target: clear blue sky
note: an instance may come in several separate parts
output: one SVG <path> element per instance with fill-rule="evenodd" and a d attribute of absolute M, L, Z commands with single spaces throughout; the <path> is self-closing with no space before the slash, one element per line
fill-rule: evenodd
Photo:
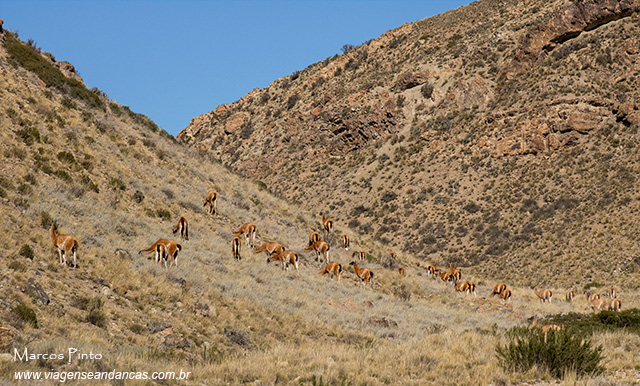
<path fill-rule="evenodd" d="M 433 1 L 429 0 L 391 0 L 259 1 L 255 0 L 217 1 L 194 0 L 180 1 L 138 1 L 0 0 L 0 15 L 5 28 L 18 32 L 21 40 L 33 39 L 40 48 L 53 54 L 57 60 L 72 62 L 89 88 L 98 87 L 116 101 L 148 116 L 169 133 L 175 136 L 194 117 L 212 110 L 218 105 L 233 102 L 253 89 L 266 87 L 273 81 L 341 52 L 343 44 L 359 45 L 405 23 L 423 19 L 472 2 L 468 0 Z"/>

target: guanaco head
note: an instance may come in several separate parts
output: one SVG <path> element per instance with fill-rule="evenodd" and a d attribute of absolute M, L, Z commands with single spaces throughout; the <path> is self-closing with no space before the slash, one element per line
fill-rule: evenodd
<path fill-rule="evenodd" d="M 356 264 L 356 262 L 354 261 L 352 261 L 348 264 L 352 266 Z"/>

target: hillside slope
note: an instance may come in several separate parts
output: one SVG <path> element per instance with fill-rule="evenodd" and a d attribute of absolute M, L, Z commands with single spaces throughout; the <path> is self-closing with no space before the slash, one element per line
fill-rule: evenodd
<path fill-rule="evenodd" d="M 492 354 L 497 343 L 504 341 L 504 331 L 534 314 L 587 311 L 584 302 L 539 304 L 529 289 L 514 286 L 511 304 L 488 297 L 493 283 L 474 269 L 463 269 L 464 278 L 478 283 L 478 297 L 455 293 L 451 287 L 430 279 L 410 255 L 401 255 L 398 262 L 407 266 L 406 278 L 382 266 L 388 247 L 352 232 L 343 222 L 336 221 L 337 234 L 350 231 L 353 249 L 345 252 L 332 237 L 331 259 L 343 263 L 346 269 L 340 282 L 319 275 L 320 265 L 304 250 L 310 231 L 320 229 L 318 209 L 307 211 L 273 196 L 261 185 L 235 175 L 220 164 L 175 142 L 150 120 L 109 99 L 99 89 L 87 90 L 79 80 L 61 73 L 50 56 L 4 32 L 0 52 L 0 149 L 4 161 L 0 167 L 0 245 L 5 253 L 0 262 L 0 384 L 15 384 L 15 371 L 73 371 L 150 373 L 160 371 L 190 372 L 190 379 L 181 384 L 286 384 L 290 385 L 474 384 L 515 382 L 544 377 L 546 373 L 505 374 Z M 232 232 L 245 222 L 257 224 L 259 242 L 276 241 L 299 253 L 301 261 L 299 274 L 268 263 L 243 244 L 239 263 L 231 255 Z M 595 343 L 604 345 L 608 360 L 603 381 L 634 373 L 640 337 L 634 333 L 595 334 Z M 48 226 L 54 220 L 62 233 L 73 235 L 79 242 L 79 267 L 59 266 L 57 253 L 49 239 Z M 160 238 L 175 238 L 182 246 L 177 266 L 166 270 L 138 251 Z M 38 354 L 67 353 L 70 348 L 102 356 L 98 359 L 13 361 L 11 349 Z M 366 266 L 375 272 L 373 286 L 364 290 L 348 265 L 352 250 L 367 250 Z M 181 240 L 170 231 L 181 215 L 190 222 L 190 240 Z M 218 191 L 218 215 L 210 215 L 202 205 L 207 190 Z M 161 380 L 83 382 L 68 380 L 69 384 L 176 384 Z M 638 304 L 638 291 L 619 289 L 627 309 Z M 61 384 L 58 379 L 38 384 Z"/>
<path fill-rule="evenodd" d="M 273 82 L 268 88 L 254 90 L 239 100 L 192 119 L 178 137 L 179 141 L 209 155 L 244 176 L 260 182 L 276 194 L 312 210 L 325 213 L 365 235 L 427 263 L 453 263 L 480 270 L 488 277 L 530 285 L 582 286 L 591 282 L 614 282 L 637 288 L 640 270 L 638 176 L 640 169 L 637 132 L 640 121 L 639 88 L 640 2 L 608 0 L 506 1 L 484 0 L 414 23 L 406 24 L 360 46 Z"/>

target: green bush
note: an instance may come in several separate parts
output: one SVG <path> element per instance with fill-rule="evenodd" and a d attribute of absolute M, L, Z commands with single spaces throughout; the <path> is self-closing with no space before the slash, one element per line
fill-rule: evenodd
<path fill-rule="evenodd" d="M 126 186 L 123 182 L 123 181 L 118 178 L 112 177 L 114 178 L 111 178 L 108 184 L 108 187 L 113 189 L 116 190 L 126 190 Z"/>
<path fill-rule="evenodd" d="M 31 260 L 33 260 L 34 256 L 34 253 L 32 249 L 29 245 L 25 244 L 20 248 L 19 252 L 19 256 L 20 255 L 27 258 Z"/>
<path fill-rule="evenodd" d="M 75 164 L 76 162 L 74 155 L 72 153 L 64 151 L 60 151 L 57 155 L 58 160 L 70 164 Z"/>
<path fill-rule="evenodd" d="M 85 175 L 83 177 L 82 175 L 81 181 L 87 188 L 95 192 L 95 193 L 99 193 L 100 191 L 98 185 L 93 182 L 90 177 L 89 177 Z"/>
<path fill-rule="evenodd" d="M 38 328 L 38 322 L 36 314 L 34 310 L 28 306 L 23 304 L 19 304 L 13 308 L 13 312 L 16 313 L 19 318 L 23 321 L 30 324 L 35 328 Z"/>
<path fill-rule="evenodd" d="M 78 308 L 89 312 L 86 318 L 86 322 L 90 323 L 101 328 L 106 326 L 106 317 L 102 309 L 104 304 L 103 300 L 99 296 L 88 298 L 90 297 L 86 297 L 80 296 L 75 299 L 74 305 Z"/>
<path fill-rule="evenodd" d="M 53 174 L 62 180 L 68 183 L 74 182 L 73 181 L 73 180 L 69 173 L 67 171 L 63 170 L 58 170 L 53 173 Z"/>
<path fill-rule="evenodd" d="M 640 310 L 635 308 L 619 312 L 609 311 L 605 311 L 595 314 L 567 313 L 547 316 L 539 321 L 540 324 L 551 324 L 561 325 L 577 334 L 586 337 L 590 336 L 595 332 L 611 332 L 619 330 L 640 335 Z"/>
<path fill-rule="evenodd" d="M 539 329 L 523 327 L 514 327 L 507 332 L 510 342 L 503 346 L 499 344 L 496 348 L 496 356 L 501 367 L 508 371 L 526 372 L 535 367 L 540 369 L 547 370 L 553 377 L 562 378 L 567 372 L 575 372 L 578 376 L 599 374 L 604 370 L 600 363 L 602 359 L 602 346 L 593 348 L 591 341 L 583 338 L 567 329 L 559 331 L 550 330 L 545 334 Z"/>
<path fill-rule="evenodd" d="M 171 214 L 168 210 L 164 209 L 157 209 L 156 212 L 156 216 L 160 218 L 170 220 L 171 218 Z"/>
<path fill-rule="evenodd" d="M 54 223 L 54 219 L 52 217 L 49 213 L 45 211 L 41 211 L 40 214 L 40 223 L 42 227 L 47 229 Z"/>
<path fill-rule="evenodd" d="M 29 128 L 21 129 L 17 131 L 16 130 L 16 135 L 23 140 L 23 141 L 27 146 L 31 146 L 33 143 L 42 141 L 41 140 L 40 134 L 37 128 L 30 127 Z"/>

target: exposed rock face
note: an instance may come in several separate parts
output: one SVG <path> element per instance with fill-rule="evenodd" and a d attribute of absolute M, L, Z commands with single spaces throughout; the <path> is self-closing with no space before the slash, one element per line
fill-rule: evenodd
<path fill-rule="evenodd" d="M 522 45 L 516 52 L 515 57 L 516 61 L 523 61 L 545 57 L 549 52 L 567 40 L 577 37 L 583 32 L 592 30 L 606 23 L 630 16 L 640 9 L 640 0 L 578 0 L 571 4 L 562 7 L 550 13 L 550 17 L 547 22 L 534 28 L 525 35 Z"/>

